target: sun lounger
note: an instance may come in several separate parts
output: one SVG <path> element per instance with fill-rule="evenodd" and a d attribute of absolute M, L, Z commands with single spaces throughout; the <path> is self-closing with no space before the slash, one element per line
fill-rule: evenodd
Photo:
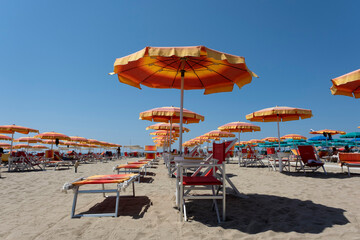
<path fill-rule="evenodd" d="M 344 153 L 340 152 L 339 154 L 339 158 L 340 164 L 342 168 L 342 172 L 343 170 L 343 166 L 347 167 L 348 172 L 348 176 L 350 176 L 350 168 L 353 167 L 360 167 L 360 153 Z"/>
<path fill-rule="evenodd" d="M 256 151 L 252 149 L 250 145 L 249 146 L 248 144 L 247 149 L 242 149 L 242 154 L 240 162 L 239 161 L 239 166 L 246 166 L 244 167 L 253 166 L 265 166 L 265 165 L 260 157 Z M 243 151 L 244 150 L 246 151 Z"/>
<path fill-rule="evenodd" d="M 116 166 L 116 167 L 112 170 L 117 171 L 118 175 L 120 173 L 136 173 L 141 174 L 139 173 L 144 172 L 145 176 L 146 174 L 147 163 L 143 163 L 139 162 L 138 163 L 134 163 L 122 164 Z M 140 178 L 138 178 L 139 183 L 140 182 Z"/>
<path fill-rule="evenodd" d="M 301 166 L 297 167 L 296 165 L 296 170 L 299 171 L 301 170 L 305 172 L 304 173 L 308 170 L 314 172 L 321 167 L 323 170 L 325 174 L 327 174 L 325 169 L 324 166 L 324 162 L 322 162 L 319 158 L 316 153 L 316 151 L 313 146 L 309 145 L 304 145 L 302 146 L 298 146 L 298 150 L 300 157 L 301 161 L 299 161 Z"/>
<path fill-rule="evenodd" d="M 137 178 L 139 178 L 139 174 L 119 174 L 115 175 L 97 175 L 85 178 L 78 179 L 71 183 L 65 183 L 63 187 L 63 192 L 68 190 L 73 189 L 74 195 L 73 204 L 71 214 L 71 218 L 90 217 L 118 217 L 118 211 L 120 196 L 120 192 L 125 189 L 128 185 L 132 184 L 133 190 L 133 196 L 135 196 L 135 190 L 134 183 Z M 79 214 L 75 215 L 75 212 L 78 194 L 82 194 L 83 193 L 103 193 L 104 198 L 106 193 L 116 193 L 116 199 L 115 212 L 111 213 L 87 214 Z M 102 185 L 102 189 L 94 190 L 79 190 L 80 186 L 89 185 Z M 112 184 L 110 183 L 116 184 L 116 187 L 112 189 L 105 189 L 105 184 Z"/>

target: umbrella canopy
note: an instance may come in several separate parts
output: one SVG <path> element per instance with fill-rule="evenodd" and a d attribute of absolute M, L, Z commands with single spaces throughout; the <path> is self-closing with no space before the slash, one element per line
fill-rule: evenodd
<path fill-rule="evenodd" d="M 150 129 L 155 130 L 170 130 L 170 128 L 172 128 L 174 132 L 175 131 L 179 131 L 180 129 L 180 128 L 179 124 L 172 124 L 172 126 L 171 127 L 169 123 L 157 123 L 159 124 L 155 124 L 150 126 L 145 129 L 148 130 Z M 191 131 L 187 128 L 183 127 L 183 132 L 188 132 Z"/>
<path fill-rule="evenodd" d="M 214 130 L 212 131 L 211 131 L 203 135 L 203 136 L 208 137 L 211 139 L 216 138 L 222 138 L 235 137 L 235 134 L 231 134 L 233 133 L 218 130 Z"/>
<path fill-rule="evenodd" d="M 79 142 L 82 143 L 86 143 L 87 141 L 87 139 L 83 137 L 75 136 L 70 136 L 70 140 L 69 141 Z"/>
<path fill-rule="evenodd" d="M 230 122 L 232 123 L 228 123 L 217 128 L 222 131 L 235 132 L 251 132 L 260 131 L 261 129 L 260 127 L 250 123 L 242 122 Z"/>
<path fill-rule="evenodd" d="M 328 134 L 334 135 L 336 134 L 340 134 L 342 135 L 347 133 L 343 131 L 333 130 L 328 129 L 325 129 L 321 130 L 308 132 L 311 134 L 325 134 L 323 133 Z"/>
<path fill-rule="evenodd" d="M 40 149 L 38 150 L 44 149 L 48 149 L 48 147 L 41 145 L 35 145 L 31 147 L 34 149 Z"/>
<path fill-rule="evenodd" d="M 243 132 L 251 132 L 260 131 L 261 129 L 260 127 L 250 123 L 242 122 L 230 122 L 232 123 L 228 123 L 217 128 L 222 131 L 234 132 L 238 132 L 238 139 L 240 142 L 240 133 Z"/>
<path fill-rule="evenodd" d="M 308 141 L 323 141 L 330 140 L 326 137 L 322 136 L 317 136 L 315 137 L 309 138 Z"/>
<path fill-rule="evenodd" d="M 265 143 L 265 141 L 257 139 L 252 139 L 250 140 L 246 143 L 250 144 Z"/>
<path fill-rule="evenodd" d="M 200 89 L 205 89 L 204 94 L 208 94 L 233 91 L 234 83 L 240 88 L 251 82 L 253 76 L 258 77 L 247 68 L 244 58 L 220 52 L 201 46 L 193 47 L 147 47 L 135 53 L 122 58 L 115 59 L 113 74 L 117 74 L 120 82 L 139 88 L 141 84 L 153 88 L 172 88 L 181 89 L 180 112 L 180 132 L 179 151 L 182 152 L 183 97 L 183 90 Z"/>
<path fill-rule="evenodd" d="M 42 141 L 42 140 L 37 138 L 31 137 L 23 137 L 19 138 L 13 141 L 16 142 L 21 142 L 36 143 L 41 143 Z"/>
<path fill-rule="evenodd" d="M 171 133 L 170 132 L 169 130 L 158 130 L 160 131 L 151 132 L 150 135 L 163 136 L 167 136 Z M 179 132 L 172 131 L 172 133 L 171 131 L 172 136 L 177 137 L 179 136 Z"/>
<path fill-rule="evenodd" d="M 60 133 L 54 132 L 46 132 L 39 134 L 33 137 L 36 138 L 52 140 L 56 140 L 57 139 L 62 140 L 66 140 L 70 141 L 71 140 L 69 136 L 68 136 Z"/>
<path fill-rule="evenodd" d="M 285 139 L 300 140 L 304 140 L 308 139 L 304 136 L 297 134 L 287 134 L 289 135 L 285 135 L 281 137 L 281 139 Z"/>
<path fill-rule="evenodd" d="M 343 135 L 340 136 L 340 138 L 360 138 L 360 132 L 350 132 L 352 133 L 347 133 Z"/>
<path fill-rule="evenodd" d="M 13 125 L 3 125 L 1 126 L 0 127 L 0 133 L 4 133 L 11 134 L 15 133 L 15 132 L 23 134 L 36 133 L 40 132 L 39 131 L 35 129 L 25 127 L 21 126 Z"/>
<path fill-rule="evenodd" d="M 50 145 L 56 144 L 56 140 L 43 140 L 42 143 L 45 144 L 52 144 Z M 57 142 L 61 145 L 63 142 L 61 141 Z"/>
<path fill-rule="evenodd" d="M 303 119 L 310 118 L 313 116 L 311 110 L 305 109 L 296 108 L 283 106 L 284 107 L 280 107 L 276 107 L 268 108 L 257 111 L 246 115 L 246 119 L 251 121 L 260 122 L 277 122 L 278 134 L 278 140 L 279 150 L 280 148 L 280 131 L 279 122 L 289 121 Z"/>
<path fill-rule="evenodd" d="M 161 108 L 156 108 L 142 112 L 141 111 L 139 119 L 157 122 L 174 123 L 179 123 L 180 121 L 180 108 L 176 107 L 159 107 Z M 183 111 L 183 123 L 187 124 L 192 123 L 199 123 L 200 121 L 204 121 L 204 116 L 201 115 L 191 111 L 184 108 Z"/>
<path fill-rule="evenodd" d="M 333 84 L 331 88 L 331 93 L 334 95 L 341 95 L 353 97 L 358 98 L 360 98 L 360 69 L 354 71 L 341 76 L 333 79 L 331 80 Z"/>
<path fill-rule="evenodd" d="M 0 140 L 10 141 L 13 139 L 11 137 L 1 134 L 0 135 Z"/>
<path fill-rule="evenodd" d="M 264 141 L 267 142 L 278 142 L 278 138 L 274 137 L 267 137 L 263 139 L 260 139 Z"/>
<path fill-rule="evenodd" d="M 11 147 L 11 144 L 5 143 L 0 142 L 0 147 L 2 148 L 6 148 Z"/>
<path fill-rule="evenodd" d="M 14 145 L 13 148 L 16 149 L 27 148 L 31 148 L 31 146 L 26 144 L 16 144 L 18 145 Z"/>

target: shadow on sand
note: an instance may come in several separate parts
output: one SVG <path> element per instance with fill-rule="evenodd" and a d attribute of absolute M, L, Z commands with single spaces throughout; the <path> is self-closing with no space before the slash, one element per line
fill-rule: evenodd
<path fill-rule="evenodd" d="M 212 201 L 196 200 L 187 202 L 187 213 L 190 221 L 195 221 L 200 222 L 210 227 L 215 227 L 220 226 L 225 229 L 236 229 L 245 233 L 254 234 L 271 230 L 275 232 L 285 232 L 312 233 L 321 233 L 327 228 L 337 225 L 344 225 L 350 222 L 344 215 L 345 210 L 338 208 L 329 207 L 309 201 L 305 201 L 283 197 L 269 195 L 253 194 L 249 194 L 247 199 L 242 199 L 231 195 L 227 195 L 227 220 L 219 225 L 216 218 L 216 213 L 212 210 Z"/>
<path fill-rule="evenodd" d="M 120 197 L 119 204 L 119 212 L 118 216 L 130 216 L 135 219 L 143 218 L 144 215 L 148 210 L 152 204 L 151 200 L 146 196 L 138 196 L 134 197 L 130 196 L 124 196 Z M 106 198 L 100 203 L 98 203 L 87 211 L 80 214 L 94 214 L 114 212 L 115 205 L 116 201 L 116 196 L 111 196 Z"/>

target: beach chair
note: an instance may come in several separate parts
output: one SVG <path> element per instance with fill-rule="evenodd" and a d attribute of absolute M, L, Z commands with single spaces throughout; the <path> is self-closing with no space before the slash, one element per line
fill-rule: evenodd
<path fill-rule="evenodd" d="M 137 178 L 139 178 L 139 174 L 118 174 L 116 175 L 97 175 L 85 178 L 80 178 L 70 183 L 65 183 L 63 187 L 63 191 L 66 192 L 71 189 L 74 191 L 74 195 L 73 204 L 71 212 L 71 218 L 90 217 L 118 217 L 118 211 L 120 196 L 120 192 L 124 190 L 128 185 L 132 184 L 133 192 L 132 196 L 135 197 L 135 188 L 134 183 Z M 78 195 L 84 193 L 102 193 L 104 197 L 109 197 L 104 194 L 109 193 L 116 193 L 116 198 L 115 211 L 112 213 L 83 214 L 75 214 L 76 206 Z M 79 190 L 80 186 L 84 186 L 85 185 L 102 185 L 102 189 L 90 190 Z M 105 184 L 116 184 L 116 187 L 112 189 L 105 189 Z"/>
<path fill-rule="evenodd" d="M 275 171 L 279 165 L 279 158 L 275 149 L 276 148 L 267 148 L 267 150 L 268 166 L 269 170 L 272 169 Z M 291 167 L 290 163 L 290 159 L 288 157 L 284 158 L 284 157 L 282 158 L 283 170 L 286 170 L 290 172 L 290 167 Z"/>
<path fill-rule="evenodd" d="M 344 166 L 347 167 L 348 175 L 349 177 L 350 175 L 350 169 L 351 167 L 355 167 L 359 168 L 360 166 L 360 153 L 344 153 L 340 152 L 339 155 L 338 153 L 340 164 L 343 172 L 343 168 Z"/>
<path fill-rule="evenodd" d="M 196 199 L 205 200 L 213 200 L 213 205 L 215 209 L 218 221 L 220 224 L 221 220 L 220 215 L 218 207 L 217 200 L 222 200 L 222 221 L 225 221 L 226 217 L 226 186 L 225 161 L 221 164 L 217 164 L 211 163 L 206 165 L 214 170 L 210 173 L 213 175 L 208 174 L 205 176 L 196 176 L 192 177 L 184 176 L 183 174 L 187 168 L 192 168 L 201 166 L 201 164 L 180 163 L 177 165 L 178 169 L 178 173 L 180 176 L 180 190 L 179 188 L 180 213 L 181 219 L 187 221 L 186 206 L 185 204 L 187 200 L 192 200 Z M 198 195 L 190 195 L 190 190 L 196 190 L 194 189 L 203 191 L 205 190 L 209 193 Z M 221 171 L 221 178 L 217 173 L 216 175 L 216 170 Z M 223 191 L 221 195 L 219 195 L 219 191 Z"/>
<path fill-rule="evenodd" d="M 245 147 L 246 152 L 244 151 L 242 152 L 242 166 L 248 167 L 249 166 L 265 166 L 265 165 L 262 160 L 259 156 L 257 152 L 256 151 L 252 149 L 250 145 L 247 145 L 246 149 Z M 239 164 L 240 165 L 241 167 L 241 164 Z"/>
<path fill-rule="evenodd" d="M 316 151 L 313 146 L 309 145 L 304 145 L 302 146 L 298 146 L 299 158 L 301 159 L 300 164 L 300 166 L 295 168 L 297 171 L 301 171 L 301 170 L 305 172 L 308 171 L 314 172 L 321 167 L 323 170 L 325 174 L 327 174 L 325 169 L 324 166 L 324 162 L 321 161 L 317 155 Z"/>
<path fill-rule="evenodd" d="M 34 159 L 29 155 L 22 151 L 17 151 L 11 159 L 10 168 L 9 166 L 10 171 L 16 171 L 35 170 L 43 170 L 41 166 L 40 167 L 41 162 L 39 162 Z"/>

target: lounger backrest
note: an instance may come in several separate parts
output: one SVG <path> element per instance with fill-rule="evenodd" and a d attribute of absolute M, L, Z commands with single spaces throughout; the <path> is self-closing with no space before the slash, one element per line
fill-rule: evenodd
<path fill-rule="evenodd" d="M 248 152 L 246 148 L 242 148 L 242 151 L 241 152 L 245 154 Z"/>
<path fill-rule="evenodd" d="M 213 143 L 213 158 L 218 160 L 217 164 L 222 164 L 222 163 L 225 159 L 225 150 L 226 148 L 225 143 Z"/>
<path fill-rule="evenodd" d="M 309 160 L 315 160 L 317 159 L 315 154 L 313 146 L 309 145 L 306 145 L 302 146 L 298 146 L 298 149 L 301 159 L 304 163 L 308 163 Z"/>
<path fill-rule="evenodd" d="M 267 148 L 267 154 L 270 155 L 275 154 L 275 148 Z"/>

